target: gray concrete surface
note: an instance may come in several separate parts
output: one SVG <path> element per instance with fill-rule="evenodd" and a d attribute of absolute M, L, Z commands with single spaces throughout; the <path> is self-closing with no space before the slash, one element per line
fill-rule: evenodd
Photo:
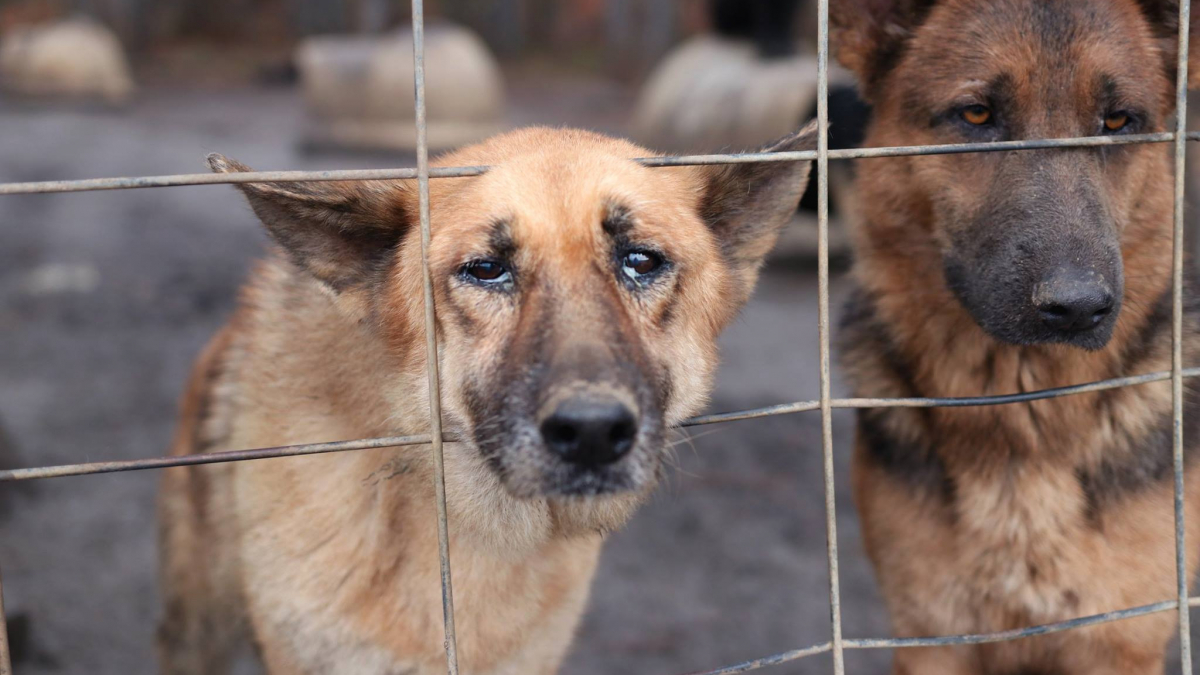
<path fill-rule="evenodd" d="M 174 423 L 175 404 L 191 359 L 229 311 L 248 264 L 264 241 L 250 212 L 231 187 L 217 186 L 66 195 L 0 197 L 0 422 L 23 466 L 163 455 Z M 710 668 L 824 641 L 829 636 L 819 419 L 808 414 L 699 429 L 678 450 L 678 470 L 631 525 L 609 541 L 584 623 L 564 673 L 639 673 L 667 675 Z M 50 673 L 120 674 L 153 672 L 153 628 L 156 616 L 154 495 L 155 472 L 51 480 L 20 490 L 0 486 L 0 558 L 9 613 L 23 618 L 14 627 L 19 675 Z M 385 157 L 299 156 L 293 148 L 303 121 L 291 92 L 148 92 L 126 113 L 51 110 L 0 103 L 0 181 L 197 171 L 206 152 L 222 151 L 262 169 L 383 166 Z M 728 410 L 817 396 L 816 283 L 810 272 L 774 265 L 745 313 L 723 340 L 724 363 L 711 409 Z M 849 636 L 886 636 L 887 625 L 861 549 L 846 482 L 850 418 L 838 413 L 835 421 L 845 633 Z M 628 99 L 604 86 L 513 90 L 513 122 L 576 122 L 613 130 Z M 886 673 L 886 653 L 850 654 L 850 673 Z M 828 673 L 829 657 L 821 656 L 775 669 L 774 673 Z"/>

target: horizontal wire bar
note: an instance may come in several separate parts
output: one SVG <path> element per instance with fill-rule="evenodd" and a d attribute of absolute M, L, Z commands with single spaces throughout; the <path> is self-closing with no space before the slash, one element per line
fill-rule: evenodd
<path fill-rule="evenodd" d="M 852 148 L 827 151 L 829 159 L 839 160 L 905 156 L 955 154 L 1062 148 L 1094 147 L 1117 145 L 1166 143 L 1175 140 L 1173 131 L 1148 134 L 1051 139 L 1040 139 L 994 142 L 906 146 Z M 818 153 L 814 150 L 768 153 L 738 153 L 658 157 L 637 159 L 642 165 L 654 167 L 815 160 Z M 1200 132 L 1188 132 L 1185 136 L 1188 141 L 1200 141 Z"/>
<path fill-rule="evenodd" d="M 843 642 L 844 649 L 896 649 L 970 645 L 1012 641 L 1096 625 L 1126 620 L 1177 609 L 1179 603 L 1175 600 L 1161 602 L 1076 618 L 1063 621 L 992 633 L 968 634 L 935 637 L 878 639 L 872 638 L 846 638 Z M 696 672 L 688 675 L 731 675 L 773 666 L 831 651 L 833 643 L 825 642 L 805 648 L 794 650 L 760 658 L 713 670 Z M 1190 609 L 1200 606 L 1200 598 L 1189 598 L 1187 604 Z"/>
<path fill-rule="evenodd" d="M 145 459 L 82 463 L 30 468 L 0 470 L 0 482 L 167 468 L 171 467 L 286 457 L 426 444 L 431 443 L 431 436 L 427 434 L 305 444 Z M 1170 379 L 1171 373 L 1165 371 L 1024 393 L 992 396 L 937 398 L 857 398 L 831 399 L 831 406 L 838 409 L 965 407 L 1014 404 L 1146 384 Z M 800 401 L 747 410 L 699 416 L 681 422 L 678 427 L 683 428 L 819 410 L 819 401 Z M 1184 378 L 1200 377 L 1200 367 L 1183 369 Z M 443 442 L 456 442 L 462 439 L 455 434 L 443 434 Z"/>
<path fill-rule="evenodd" d="M 832 642 L 827 642 L 802 649 L 794 650 L 748 661 L 714 670 L 696 672 L 688 675 L 731 675 L 773 666 L 832 651 Z"/>
<path fill-rule="evenodd" d="M 233 184 L 267 182 L 313 182 L 355 180 L 408 180 L 417 178 L 417 170 L 413 168 L 393 168 L 389 169 L 361 170 L 290 171 L 258 171 L 234 173 L 207 173 L 130 177 L 123 177 L 12 183 L 0 183 L 0 195 L 56 193 L 222 184 Z M 484 174 L 489 167 L 476 166 L 472 167 L 457 167 L 431 168 L 429 176 L 441 178 L 474 176 Z"/>
<path fill-rule="evenodd" d="M 969 397 L 929 398 L 855 398 L 833 399 L 831 403 L 833 408 L 852 409 L 879 408 L 896 408 L 971 407 L 1019 403 L 1120 388 L 1168 380 L 1172 377 L 1169 371 L 1158 372 L 1017 394 Z M 725 422 L 741 421 L 779 415 L 819 410 L 819 401 L 812 400 L 781 404 L 734 412 L 705 415 L 692 418 L 681 423 L 680 428 Z M 1183 373 L 1185 378 L 1200 376 L 1200 367 L 1184 369 Z"/>
<path fill-rule="evenodd" d="M 1178 601 L 1171 600 L 1130 608 L 1086 616 L 1059 622 L 991 633 L 958 635 L 937 637 L 876 639 L 872 638 L 846 639 L 846 647 L 857 649 L 874 649 L 954 646 L 1004 642 L 1033 637 L 1106 623 L 1131 619 L 1151 614 L 1174 610 L 1178 607 Z"/>
<path fill-rule="evenodd" d="M 265 182 L 319 182 L 357 180 L 412 180 L 417 178 L 417 171 L 414 167 L 365 170 L 281 171 L 261 171 L 216 174 L 208 173 L 28 182 L 0 183 L 0 195 L 61 193 L 201 185 L 234 184 Z M 844 149 L 828 151 L 828 158 L 840 160 L 887 157 L 948 154 L 1160 143 L 1174 141 L 1174 132 L 1163 133 L 1056 139 L 1040 139 L 1002 142 Z M 772 153 L 735 153 L 639 158 L 635 160 L 647 167 L 660 167 L 816 160 L 816 150 Z M 430 178 L 448 178 L 478 176 L 486 172 L 489 166 L 468 166 L 464 167 L 436 167 L 430 169 Z M 1200 132 L 1187 132 L 1186 141 L 1200 141 Z"/>
<path fill-rule="evenodd" d="M 322 454 L 424 444 L 432 442 L 429 434 L 419 435 L 376 438 L 284 446 L 143 459 L 84 463 L 0 471 L 0 482 L 52 478 L 81 475 L 98 474 L 208 464 Z M 443 439 L 452 442 L 456 437 L 444 434 Z"/>

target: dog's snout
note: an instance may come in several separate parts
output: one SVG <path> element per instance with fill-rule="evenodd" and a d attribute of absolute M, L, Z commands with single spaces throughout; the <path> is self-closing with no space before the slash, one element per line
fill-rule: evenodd
<path fill-rule="evenodd" d="M 1093 271 L 1076 269 L 1061 270 L 1035 288 L 1034 303 L 1043 323 L 1052 330 L 1062 333 L 1079 333 L 1092 330 L 1101 325 L 1113 312 L 1116 302 L 1111 286 L 1100 275 Z"/>
<path fill-rule="evenodd" d="M 591 466 L 611 464 L 627 454 L 633 446 L 637 430 L 637 421 L 632 411 L 625 404 L 613 399 L 575 398 L 561 402 L 542 422 L 540 429 L 545 443 L 550 450 L 570 463 Z"/>

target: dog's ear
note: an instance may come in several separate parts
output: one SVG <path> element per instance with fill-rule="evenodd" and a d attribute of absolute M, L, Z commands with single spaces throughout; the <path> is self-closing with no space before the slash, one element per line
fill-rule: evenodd
<path fill-rule="evenodd" d="M 764 259 L 774 245 L 783 227 L 795 213 L 808 182 L 812 161 L 785 161 L 702 166 L 703 193 L 700 209 L 701 216 L 716 236 L 726 259 L 733 269 L 737 282 L 738 302 L 744 301 L 750 294 Z M 817 124 L 813 122 L 800 131 L 765 147 L 760 152 L 783 152 L 813 150 L 817 144 Z"/>
<path fill-rule="evenodd" d="M 271 236 L 282 248 L 293 262 L 338 293 L 362 286 L 382 274 L 408 228 L 411 218 L 405 206 L 404 193 L 409 189 L 399 181 L 339 181 L 323 182 L 240 183 L 236 186 L 245 194 L 252 208 Z M 215 173 L 233 173 L 251 171 L 245 165 L 213 153 L 206 159 Z"/>
<path fill-rule="evenodd" d="M 1155 35 L 1159 39 L 1167 72 L 1173 82 L 1177 68 L 1179 13 L 1179 0 L 1137 0 L 1144 15 L 1148 20 Z M 1189 88 L 1200 88 L 1200 20 L 1200 3 L 1193 3 L 1189 33 L 1189 48 L 1188 79 Z"/>
<path fill-rule="evenodd" d="M 937 0 L 830 0 L 830 39 L 833 51 L 839 61 L 857 76 L 862 96 L 869 101 L 876 86 L 893 66 L 916 28 L 921 25 Z"/>

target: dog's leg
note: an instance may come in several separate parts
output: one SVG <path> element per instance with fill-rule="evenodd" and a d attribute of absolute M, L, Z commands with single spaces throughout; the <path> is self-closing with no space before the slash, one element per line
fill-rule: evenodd
<path fill-rule="evenodd" d="M 160 583 L 164 599 L 164 614 L 159 626 L 157 638 L 161 672 L 165 675 L 218 675 L 227 672 L 242 634 L 235 572 L 223 551 L 221 536 L 213 532 L 206 521 L 215 514 L 205 513 L 208 505 L 202 500 L 212 487 L 211 467 L 190 467 L 166 470 L 163 480 L 160 507 Z"/>
<path fill-rule="evenodd" d="M 165 675 L 219 675 L 227 671 L 242 632 L 240 593 L 232 503 L 228 487 L 233 469 L 229 464 L 170 468 L 163 472 L 158 505 L 159 515 L 160 587 L 165 601 L 157 638 L 161 672 Z M 229 345 L 230 331 L 225 329 L 212 340 L 195 363 L 181 409 L 181 420 L 172 447 L 171 455 L 191 455 L 211 449 L 212 441 L 206 427 L 215 409 L 214 386 L 222 359 Z"/>

